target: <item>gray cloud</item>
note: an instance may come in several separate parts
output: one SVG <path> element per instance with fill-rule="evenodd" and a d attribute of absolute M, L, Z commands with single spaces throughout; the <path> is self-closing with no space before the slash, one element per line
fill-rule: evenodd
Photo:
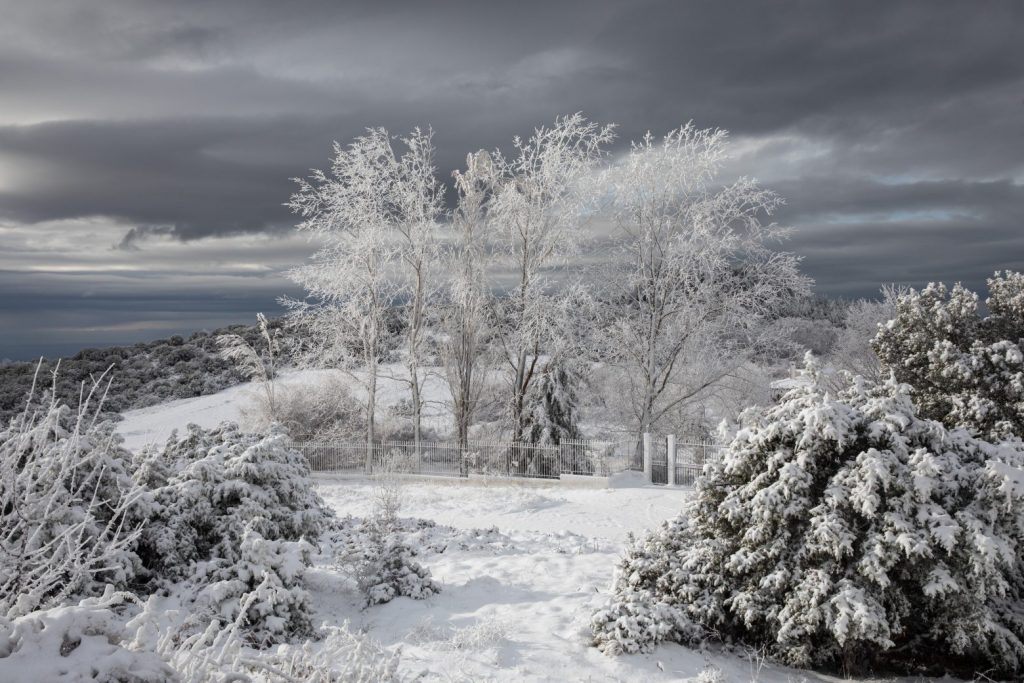
<path fill-rule="evenodd" d="M 293 188 L 288 178 L 326 164 L 332 140 L 346 141 L 370 125 L 402 132 L 416 125 L 433 125 L 444 177 L 474 148 L 501 146 L 558 114 L 582 110 L 596 120 L 620 122 L 621 147 L 648 128 L 660 133 L 688 120 L 733 131 L 738 156 L 727 172 L 756 175 L 790 200 L 779 218 L 797 227 L 791 244 L 824 293 L 849 296 L 871 294 L 882 282 L 961 279 L 977 287 L 995 267 L 1024 268 L 1021 201 L 1024 184 L 1024 5 L 1013 0 L 966 3 L 904 2 L 619 2 L 502 3 L 174 2 L 17 3 L 0 0 L 0 88 L 6 95 L 0 114 L 0 248 L 19 257 L 15 272 L 47 289 L 23 289 L 16 276 L 3 276 L 5 321 L 23 331 L 19 348 L 45 338 L 46 311 L 60 312 L 65 273 L 82 253 L 56 257 L 59 230 L 69 233 L 67 243 L 83 244 L 96 221 L 103 223 L 104 255 L 94 253 L 73 287 L 108 281 L 99 263 L 118 244 L 122 254 L 155 269 L 137 297 L 113 289 L 109 303 L 77 301 L 97 329 L 107 320 L 127 322 L 140 311 L 184 328 L 199 323 L 210 297 L 199 295 L 164 257 L 183 257 L 173 240 L 194 242 L 196 251 L 240 248 L 246 235 L 262 240 L 259 253 L 284 268 L 272 245 L 286 243 L 293 220 L 283 205 Z M 265 275 L 246 300 L 272 302 L 281 277 Z M 232 284 L 217 314 L 250 311 L 240 303 Z M 254 254 L 223 253 L 221 265 Z M 218 263 L 210 262 L 207 284 L 212 288 Z M 176 300 L 174 307 L 145 303 Z"/>

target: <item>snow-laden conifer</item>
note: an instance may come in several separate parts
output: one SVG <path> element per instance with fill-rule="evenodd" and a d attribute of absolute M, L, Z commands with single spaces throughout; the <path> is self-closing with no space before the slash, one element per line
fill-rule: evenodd
<path fill-rule="evenodd" d="M 225 423 L 209 431 L 191 424 L 185 436 L 172 436 L 162 450 L 152 452 L 142 459 L 147 484 L 151 487 L 157 508 L 142 536 L 139 550 L 148 567 L 162 578 L 183 578 L 189 575 L 195 562 L 216 559 L 232 562 L 240 560 L 243 537 L 251 530 L 268 540 L 317 540 L 330 515 L 310 483 L 308 465 L 301 454 L 288 446 L 288 437 L 278 432 L 265 436 L 242 434 L 235 425 Z"/>
<path fill-rule="evenodd" d="M 141 536 L 138 550 L 153 580 L 187 580 L 194 589 L 196 603 L 210 617 L 229 624 L 243 612 L 247 640 L 260 646 L 311 633 L 308 596 L 303 583 L 305 569 L 311 564 L 311 541 L 316 541 L 331 517 L 310 483 L 308 466 L 301 454 L 289 447 L 286 435 L 276 432 L 266 436 L 241 434 L 234 425 L 225 424 L 208 431 L 191 424 L 185 437 L 172 436 L 163 449 L 141 457 L 140 475 L 151 486 L 155 508 Z"/>
<path fill-rule="evenodd" d="M 961 426 L 988 440 L 1024 439 L 1024 273 L 998 271 L 988 281 L 989 297 L 985 302 L 989 315 L 981 315 L 978 295 L 958 283 L 951 290 L 942 284 L 931 283 L 921 291 L 909 290 L 897 299 L 894 318 L 880 328 L 872 344 L 885 370 L 893 373 L 898 380 L 913 385 L 922 416 L 943 421 L 947 426 Z"/>
<path fill-rule="evenodd" d="M 853 668 L 889 667 L 911 669 L 939 660 L 954 669 L 1019 673 L 1024 665 L 1024 453 L 1018 445 L 993 445 L 918 415 L 908 386 L 891 381 L 871 389 L 859 382 L 837 397 L 824 390 L 812 360 L 805 371 L 811 383 L 791 390 L 776 407 L 747 413 L 720 463 L 709 465 L 699 482 L 694 503 L 684 514 L 632 544 L 617 569 L 611 602 L 592 619 L 597 646 L 609 653 L 645 651 L 661 640 L 692 642 L 707 635 L 766 648 L 791 665 Z"/>

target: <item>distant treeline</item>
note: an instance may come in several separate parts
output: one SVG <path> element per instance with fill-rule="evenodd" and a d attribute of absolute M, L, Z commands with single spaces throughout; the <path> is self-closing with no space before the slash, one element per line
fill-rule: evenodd
<path fill-rule="evenodd" d="M 196 332 L 187 338 L 178 336 L 126 346 L 85 349 L 68 358 L 60 359 L 55 388 L 56 394 L 72 406 L 76 405 L 84 382 L 86 392 L 109 367 L 107 378 L 111 380 L 104 408 L 106 412 L 114 413 L 155 404 L 170 400 L 211 394 L 246 380 L 235 366 L 218 355 L 217 335 L 231 333 L 240 335 L 251 344 L 259 345 L 259 332 L 255 325 L 238 324 L 214 330 Z M 0 367 L 0 424 L 5 424 L 24 408 L 39 361 L 8 363 Z M 57 365 L 57 359 L 44 359 L 39 370 L 36 391 L 38 397 L 54 388 L 53 371 Z M 272 326 L 278 326 L 280 321 L 272 321 Z"/>

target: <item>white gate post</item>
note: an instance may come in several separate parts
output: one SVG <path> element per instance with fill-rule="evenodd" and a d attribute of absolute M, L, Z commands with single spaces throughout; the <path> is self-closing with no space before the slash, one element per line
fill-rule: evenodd
<path fill-rule="evenodd" d="M 643 467 L 645 480 L 649 483 L 653 482 L 652 448 L 651 434 L 648 432 L 643 432 Z"/>
<path fill-rule="evenodd" d="M 669 434 L 667 437 L 667 486 L 675 486 L 676 482 L 676 438 L 674 434 Z"/>

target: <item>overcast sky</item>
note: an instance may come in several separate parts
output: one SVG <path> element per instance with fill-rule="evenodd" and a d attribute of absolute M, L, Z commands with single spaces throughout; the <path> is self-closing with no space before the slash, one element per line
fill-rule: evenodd
<path fill-rule="evenodd" d="M 780 219 L 797 229 L 789 248 L 801 255 L 819 293 L 831 296 L 872 296 L 883 282 L 962 281 L 978 288 L 995 268 L 1024 269 L 1024 2 L 520 2 L 146 2 L 117 0 L 0 2 L 0 357 L 24 358 L 207 328 L 277 312 L 276 297 L 292 290 L 279 273 L 305 259 L 311 248 L 293 232 L 293 218 L 283 205 L 294 188 L 289 178 L 326 165 L 332 140 L 347 141 L 370 125 L 403 132 L 416 125 L 433 127 L 444 177 L 472 150 L 500 146 L 561 114 L 580 110 L 599 122 L 618 122 L 623 145 L 649 128 L 658 134 L 688 121 L 731 130 L 735 155 L 728 172 L 755 176 L 789 201 Z"/>

